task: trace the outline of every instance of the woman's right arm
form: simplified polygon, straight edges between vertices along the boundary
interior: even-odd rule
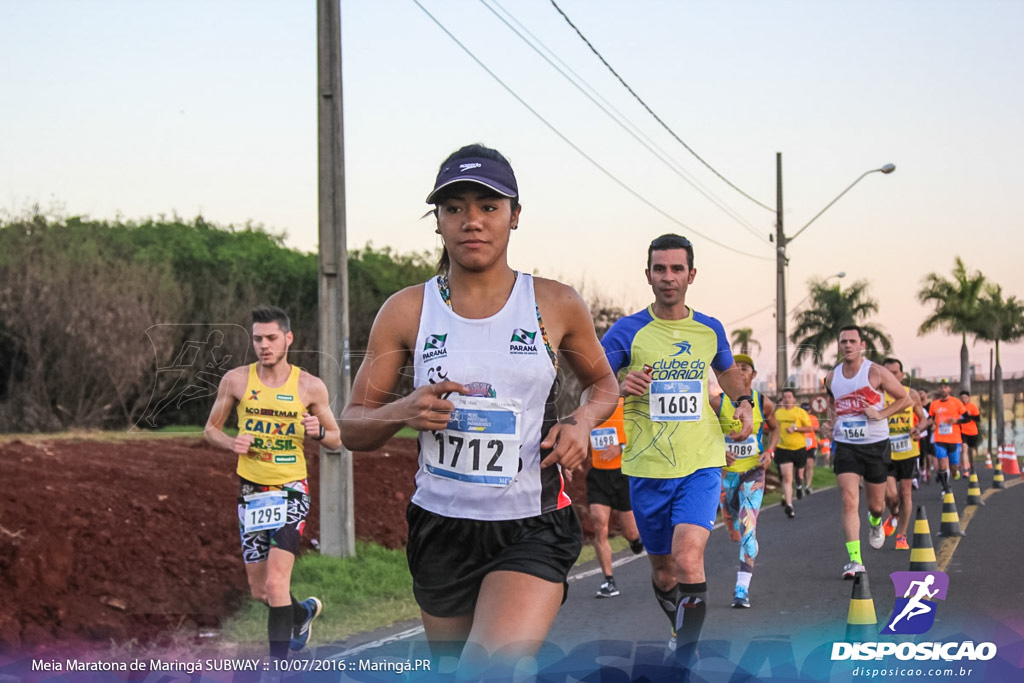
[[[454,405],[442,397],[453,391],[464,391],[463,387],[455,382],[446,382],[420,387],[407,396],[399,397],[394,393],[402,369],[407,363],[417,335],[422,302],[422,286],[407,288],[390,297],[380,309],[370,332],[367,352],[354,381],[350,401],[341,414],[340,426],[342,442],[350,451],[370,451],[380,447],[403,426],[409,426],[420,431],[444,429]]]

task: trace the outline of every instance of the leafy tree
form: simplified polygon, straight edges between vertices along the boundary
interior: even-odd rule
[[[1002,371],[1000,360],[1000,341],[1013,342],[1024,338],[1024,303],[1013,296],[1004,298],[1000,285],[987,284],[984,289],[984,293],[978,302],[971,323],[971,329],[977,337],[995,344],[994,388],[997,442],[999,446],[1005,445],[1005,422]]]
[[[750,355],[750,349],[756,346],[759,353],[761,349],[761,344],[753,336],[753,328],[738,328],[733,331],[732,335],[731,344],[734,348],[738,347],[738,353]]]
[[[0,222],[0,430],[37,431],[70,428],[203,423],[220,378],[227,369],[252,360],[249,315],[254,306],[274,303],[289,312],[296,340],[289,360],[315,373],[332,371],[318,366],[318,255],[286,248],[282,236],[269,233],[260,226],[215,226],[198,217],[188,222],[178,217],[114,222],[36,215]],[[426,280],[434,271],[429,254],[404,255],[368,246],[350,253],[350,312],[353,326],[350,348],[364,350],[373,317],[383,300],[402,287]]]
[[[868,356],[875,357],[888,354],[892,346],[890,338],[881,328],[865,321],[878,310],[878,303],[868,296],[868,283],[864,280],[853,282],[846,290],[842,290],[839,284],[832,286],[826,285],[824,280],[812,279],[809,283],[810,290],[808,306],[796,314],[796,325],[789,339],[797,346],[793,358],[793,363],[798,366],[808,356],[816,366],[825,367],[831,365],[825,361],[825,350],[837,344],[841,327],[853,324],[860,326],[863,338],[866,343]]]
[[[985,285],[985,277],[979,272],[969,273],[961,258],[957,255],[951,280],[936,273],[930,273],[923,278],[922,286],[918,293],[918,299],[923,304],[933,304],[933,311],[920,325],[918,335],[922,336],[937,329],[961,335],[962,341],[960,356],[960,386],[967,391],[971,390],[969,355],[966,342],[968,333],[973,333],[972,321],[978,312],[978,303]]]
[[[0,407],[0,427],[10,430],[29,431],[99,426],[111,422],[130,425],[139,408],[139,397],[145,387],[152,354],[143,331],[157,321],[181,314],[180,296],[168,268],[160,264],[124,262],[93,227],[74,220],[56,225],[38,217],[7,226],[0,233],[0,292],[0,310],[5,344],[12,353],[10,372],[5,379],[6,400]]]

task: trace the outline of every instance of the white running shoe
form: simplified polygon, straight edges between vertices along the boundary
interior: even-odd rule
[[[851,561],[844,566],[843,579],[849,580],[854,579],[856,574],[862,572],[866,571],[865,567],[859,563]]]
[[[881,521],[880,521],[878,525],[871,525],[869,529],[869,543],[872,548],[877,549],[881,549],[884,544],[885,536],[883,527]]]

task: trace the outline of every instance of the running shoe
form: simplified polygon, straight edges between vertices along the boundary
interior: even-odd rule
[[[885,538],[885,535],[881,521],[876,525],[871,525],[869,529],[869,543],[872,548],[879,549],[883,547]]]
[[[895,533],[896,529],[896,521],[891,513],[887,518],[883,524],[883,528],[885,537],[890,537]]]
[[[914,477],[912,480],[912,489],[915,490],[919,489],[919,481],[918,477]]]
[[[895,550],[911,550],[909,545],[905,534],[897,534],[896,539]]]
[[[322,603],[317,597],[310,597],[300,603],[305,609],[307,613],[307,617],[300,625],[293,627],[293,632],[289,648],[294,651],[302,650],[306,646],[311,635],[311,624],[320,614],[322,610]]]
[[[796,496],[798,500],[802,499],[803,495],[803,488],[801,485],[799,481],[797,481],[796,486]]]
[[[795,517],[795,511],[792,505],[784,504],[785,512],[786,516],[791,519]]]
[[[634,555],[638,555],[645,550],[641,539],[637,538],[629,543],[630,549]]]
[[[851,561],[844,566],[843,575],[843,580],[849,580],[854,579],[856,574],[867,571],[861,563]]]
[[[960,480],[961,478],[961,474],[959,470],[958,470],[954,472],[953,480]]]
[[[600,598],[608,598],[618,596],[620,593],[616,585],[614,580],[606,580],[600,587],[597,592],[595,597]]]
[[[809,486],[805,486],[804,488],[804,492],[806,496],[808,496],[812,495],[813,491],[813,489]]]
[[[750,608],[750,602],[748,596],[748,590],[740,586],[736,586],[734,594],[734,599],[732,605],[733,608]]]

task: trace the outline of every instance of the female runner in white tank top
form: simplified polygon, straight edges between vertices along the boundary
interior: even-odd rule
[[[366,357],[354,381],[351,401],[342,414],[341,431],[344,444],[353,451],[373,451],[405,425],[420,432],[417,488],[407,515],[411,532],[407,551],[426,635],[435,656],[461,656],[460,666],[480,665],[500,651],[511,663],[540,649],[566,593],[565,578],[582,545],[579,524],[565,494],[562,473],[582,467],[591,430],[612,414],[619,389],[597,338],[588,307],[573,289],[558,282],[515,272],[506,261],[509,237],[518,226],[521,211],[515,177],[507,160],[493,149],[471,144],[452,154],[442,165],[427,203],[432,204],[445,251],[437,278],[394,294],[381,308],[371,330]],[[556,421],[554,411],[556,352],[584,386],[584,401],[577,411]],[[414,390],[407,396],[394,395],[403,367],[414,367]]]

